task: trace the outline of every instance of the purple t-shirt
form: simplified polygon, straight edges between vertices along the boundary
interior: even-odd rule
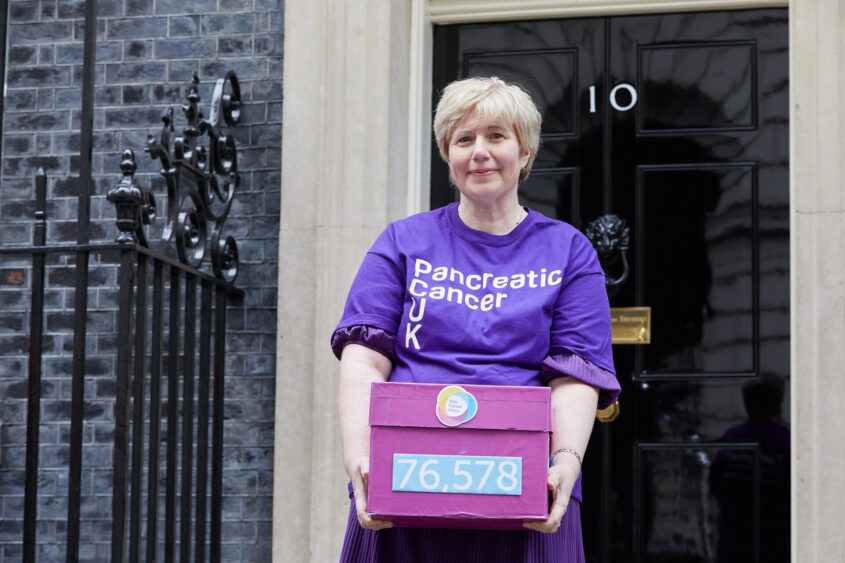
[[[620,389],[615,377],[611,349],[610,317],[603,272],[590,242],[574,227],[533,211],[510,233],[499,236],[471,229],[459,219],[456,204],[451,205],[391,223],[368,252],[350,290],[344,311],[332,342],[338,358],[345,342],[361,340],[392,358],[394,365],[390,381],[409,382],[537,386],[561,374],[554,371],[561,361],[586,360],[593,373],[583,379],[600,389],[600,408],[613,403]],[[362,336],[359,327],[381,329]]]

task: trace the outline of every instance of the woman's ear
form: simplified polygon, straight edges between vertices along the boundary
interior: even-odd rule
[[[520,167],[519,180],[520,182],[524,181],[529,175],[528,164],[531,153],[531,149],[526,149],[520,159],[521,169]]]

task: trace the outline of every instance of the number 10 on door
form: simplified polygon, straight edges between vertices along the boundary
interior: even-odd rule
[[[393,459],[392,491],[405,492],[452,493],[493,495],[521,495],[522,473],[522,457],[440,455],[395,453]]]
[[[613,88],[609,94],[609,101],[611,106],[616,110],[620,112],[624,112],[630,110],[636,105],[638,98],[638,94],[636,89],[633,85],[626,83],[620,83]],[[589,113],[596,113],[596,86],[592,85],[588,87],[589,95]],[[618,95],[621,90],[627,92],[628,100],[620,103]]]

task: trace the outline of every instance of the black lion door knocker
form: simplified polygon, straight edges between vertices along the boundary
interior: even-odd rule
[[[629,278],[629,266],[627,256],[630,238],[630,230],[625,220],[613,214],[606,214],[589,223],[584,231],[597,253],[599,260],[606,276],[605,282],[608,298],[612,298],[617,294],[620,287]]]

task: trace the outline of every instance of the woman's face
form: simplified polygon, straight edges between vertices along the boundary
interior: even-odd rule
[[[452,178],[463,198],[468,198],[478,204],[494,204],[503,202],[508,197],[515,197],[521,169],[528,163],[529,150],[520,151],[518,139],[513,129],[492,118],[479,117],[473,112],[457,125],[450,138],[448,157]]]

